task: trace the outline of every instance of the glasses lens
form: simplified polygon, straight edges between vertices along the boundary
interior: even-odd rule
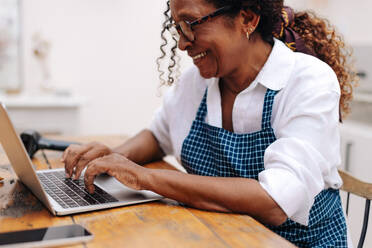
[[[179,24],[180,27],[182,32],[187,39],[192,42],[195,38],[191,28],[190,25],[183,21],[179,22]]]
[[[172,36],[172,37],[178,41],[180,37],[179,33],[178,32],[175,24],[173,23],[169,24],[166,27],[169,32]]]

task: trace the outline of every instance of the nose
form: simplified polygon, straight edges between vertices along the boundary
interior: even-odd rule
[[[178,46],[180,50],[184,51],[193,44],[192,43],[192,42],[188,40],[185,36],[186,35],[181,34],[178,42]]]

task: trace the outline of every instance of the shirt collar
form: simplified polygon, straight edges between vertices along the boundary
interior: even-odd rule
[[[283,42],[274,38],[274,45],[270,54],[267,60],[255,79],[246,89],[241,92],[242,93],[246,92],[256,87],[257,83],[259,83],[265,87],[274,90],[280,90],[286,86],[295,62],[294,52],[287,47]],[[219,78],[213,78],[205,80],[208,88],[219,81]]]
[[[257,76],[255,80],[256,81],[261,84],[267,88],[274,90],[279,90],[285,87],[287,83],[294,66],[295,61],[294,52],[291,50],[282,42],[280,40],[274,39],[274,45],[270,54],[266,62],[261,70]]]

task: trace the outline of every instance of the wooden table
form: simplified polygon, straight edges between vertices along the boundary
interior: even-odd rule
[[[180,206],[177,202],[167,199],[155,202],[85,213],[64,217],[53,216],[32,194],[32,193],[19,182],[10,167],[4,152],[0,152],[0,176],[6,178],[0,185],[0,232],[63,225],[77,223],[82,225],[95,235],[94,239],[90,242],[73,246],[76,247],[189,247],[296,247],[265,227],[249,216],[245,215],[209,212]],[[82,142],[86,142],[94,140],[102,142],[110,146],[114,146],[120,144],[126,138],[118,136],[112,137],[97,137],[63,138],[67,140],[76,140]],[[46,152],[51,168],[56,168],[64,166],[59,161],[61,152]],[[37,169],[47,169],[48,167],[42,154],[38,151],[33,161]],[[146,165],[153,168],[175,169],[170,165],[162,161]]]

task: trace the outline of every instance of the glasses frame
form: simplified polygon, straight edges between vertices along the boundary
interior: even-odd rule
[[[181,21],[177,24],[173,23],[167,25],[166,27],[170,32],[173,36],[177,36],[178,33],[178,37],[174,37],[178,40],[181,33],[191,42],[195,41],[195,36],[193,32],[193,27],[200,24],[204,23],[213,19],[213,18],[226,13],[232,10],[233,6],[228,5],[223,7],[222,7],[209,14],[190,22],[188,21]],[[177,34],[170,30],[175,28],[177,32]]]

